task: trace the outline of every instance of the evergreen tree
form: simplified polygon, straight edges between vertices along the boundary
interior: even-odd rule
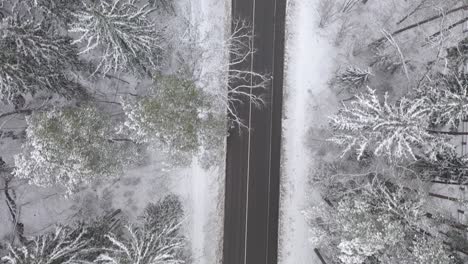
[[[100,255],[95,261],[95,263],[102,264],[127,263],[132,263],[151,264],[155,263],[176,264],[182,264],[186,262],[179,256],[184,246],[184,240],[179,237],[173,237],[170,235],[174,230],[178,229],[179,223],[164,227],[165,229],[155,232],[142,227],[134,227],[128,226],[124,235],[124,236],[107,235],[108,240],[111,242],[112,246],[105,249],[106,252]]]
[[[32,15],[36,15],[43,19],[48,20],[45,22],[49,23],[54,24],[60,28],[64,28],[67,29],[69,24],[73,21],[73,13],[83,8],[83,1],[56,0],[23,0],[25,4],[26,8],[28,8],[32,14]]]
[[[181,201],[180,201],[178,196],[171,194],[162,199],[156,203],[151,203],[147,205],[141,217],[145,227],[148,230],[152,230],[152,229],[161,231],[167,226],[168,226],[182,222],[184,214]]]
[[[161,26],[152,18],[151,13],[156,10],[138,0],[114,0],[90,1],[83,1],[84,8],[73,13],[74,19],[70,26],[70,32],[78,34],[78,38],[74,43],[83,43],[83,48],[81,54],[87,53],[93,51],[97,51],[98,61],[98,66],[96,70],[104,73],[124,71],[134,73],[138,73],[151,76],[160,64],[160,57],[162,53],[162,33]]]
[[[94,251],[99,251],[99,247],[95,248],[91,248],[90,246],[92,238],[87,237],[88,230],[83,226],[81,225],[75,228],[64,226],[60,226],[56,227],[54,232],[36,236],[29,244],[16,247],[12,245],[9,245],[8,250],[8,254],[1,259],[5,264],[42,264],[46,263],[51,264],[61,264],[65,263],[76,264],[91,264],[93,261],[88,261],[86,256]]]
[[[194,82],[174,75],[162,76],[157,78],[155,86],[151,88],[148,95],[138,98],[133,101],[128,100],[124,101],[123,106],[127,119],[124,126],[130,131],[130,137],[136,141],[144,143],[153,142],[159,143],[168,150],[170,154],[194,153],[200,145],[200,133],[203,133],[202,118],[202,112],[205,107],[205,100],[200,89],[195,86]]]
[[[455,72],[451,72],[447,74],[436,73],[433,77],[433,81],[416,90],[418,98],[426,98],[431,102],[427,106],[430,113],[430,119],[432,127],[443,127],[447,126],[451,129],[456,131],[463,120],[468,119],[468,74],[463,73],[459,74]]]
[[[349,264],[380,263],[390,264],[397,263],[431,263],[435,264],[450,263],[457,263],[452,256],[457,249],[452,247],[452,243],[447,243],[438,233],[440,223],[428,221],[426,214],[427,201],[420,192],[394,184],[380,176],[374,176],[370,175],[368,184],[357,189],[350,189],[342,190],[339,201],[325,207],[327,210],[315,219],[311,216],[317,213],[308,213],[307,215],[314,225],[313,230],[319,239],[318,243],[335,254],[332,258],[338,263]]]
[[[42,113],[36,113],[27,118],[27,140],[24,146],[24,153],[15,157],[16,168],[14,173],[17,177],[28,179],[32,183],[39,186],[62,185],[67,188],[67,193],[71,194],[84,184],[97,179],[110,177],[120,173],[124,165],[130,162],[135,154],[134,143],[124,139],[120,139],[113,129],[106,116],[100,113],[94,108],[90,106],[86,106],[79,108],[69,108]]]
[[[78,52],[75,46],[71,44],[72,40],[70,37],[60,35],[43,20],[37,23],[33,18],[28,18],[15,14],[3,19],[0,23],[0,59],[1,63],[0,78],[0,99],[11,102],[18,95],[24,96],[29,94],[34,95],[39,92],[55,93],[63,96],[67,98],[77,98],[82,97],[87,94],[85,89],[81,85],[74,81],[70,70],[78,70],[81,64],[77,54]]]
[[[390,103],[386,94],[382,103],[373,89],[369,89],[367,93],[363,93],[355,97],[358,100],[351,102],[350,106],[344,105],[336,115],[330,117],[330,125],[336,134],[329,140],[345,147],[344,153],[356,148],[358,155],[358,160],[366,150],[372,151],[377,156],[382,156],[386,157],[390,160],[405,158],[416,159],[417,154],[424,154],[432,159],[436,159],[436,154],[452,148],[444,137],[427,131],[429,113],[427,107],[427,101],[424,99],[411,100],[404,97],[394,104]]]

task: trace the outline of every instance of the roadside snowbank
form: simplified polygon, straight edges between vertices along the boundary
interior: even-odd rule
[[[296,0],[289,0],[288,5],[286,27],[285,79],[284,94],[284,102],[282,154],[282,177],[280,215],[280,243],[279,264],[300,264],[321,263],[316,258],[309,240],[308,225],[302,212],[315,199],[319,199],[318,194],[308,190],[307,180],[310,170],[314,163],[311,156],[311,151],[307,146],[307,132],[312,128],[318,128],[326,123],[327,116],[335,109],[336,103],[334,97],[328,88],[327,81],[332,74],[335,51],[328,37],[322,35],[318,28],[316,7],[319,0],[308,1]]]

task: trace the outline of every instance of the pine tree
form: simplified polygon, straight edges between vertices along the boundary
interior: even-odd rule
[[[356,148],[359,160],[366,150],[370,150],[377,156],[382,156],[391,160],[395,160],[405,158],[416,159],[416,155],[423,154],[435,160],[437,154],[452,148],[446,141],[444,137],[427,131],[429,112],[427,108],[427,102],[423,99],[417,99],[413,100],[403,97],[396,103],[391,104],[386,94],[382,103],[373,89],[369,89],[367,93],[363,93],[355,97],[358,100],[351,102],[350,106],[344,105],[336,115],[330,117],[330,125],[336,134],[329,140],[337,144],[345,147],[344,153]]]
[[[158,67],[160,63],[160,59],[162,52],[162,33],[161,26],[152,18],[151,13],[156,10],[138,0],[114,0],[92,1],[83,1],[84,8],[73,13],[75,20],[71,23],[69,31],[79,35],[75,43],[83,43],[83,48],[80,54],[97,51],[98,61],[98,66],[96,70],[104,73],[126,71],[124,72],[138,73],[151,76]]]
[[[458,75],[454,72],[450,72],[449,74],[436,74],[433,77],[433,81],[416,90],[418,96],[422,98],[427,98],[431,102],[428,106],[428,111],[430,111],[431,125],[435,127],[443,127],[447,126],[453,130],[457,130],[462,121],[468,119],[468,74],[462,73]]]
[[[133,101],[124,99],[123,108],[127,118],[125,126],[130,132],[130,137],[136,141],[144,143],[153,142],[160,144],[172,154],[177,155],[183,153],[192,153],[196,151],[200,144],[200,133],[202,133],[202,112],[205,107],[205,100],[200,89],[195,86],[194,82],[174,75],[157,77],[155,86],[151,88],[148,95],[138,98]]]
[[[134,143],[118,138],[107,117],[89,105],[79,108],[68,108],[42,113],[36,113],[27,118],[27,140],[24,146],[24,153],[15,157],[16,168],[14,173],[17,177],[27,179],[32,183],[39,186],[61,185],[66,187],[68,195],[72,193],[84,184],[94,180],[113,176],[121,172],[125,164],[129,163],[135,154]]]
[[[354,92],[359,89],[366,86],[369,81],[369,79],[372,74],[370,71],[370,69],[364,70],[354,66],[348,66],[344,71],[340,72],[336,75],[332,81],[332,85],[335,85],[342,89],[345,89],[351,92]]]
[[[42,264],[46,263],[51,264],[61,264],[65,263],[76,264],[90,264],[94,262],[87,260],[87,255],[95,251],[99,252],[99,248],[90,248],[91,238],[86,238],[88,231],[84,226],[79,226],[74,228],[65,226],[57,226],[54,232],[35,237],[29,244],[16,247],[12,245],[9,245],[8,250],[8,254],[1,259],[5,264]]]
[[[38,15],[42,19],[47,20],[47,23],[51,23],[58,27],[67,29],[69,24],[72,22],[73,18],[72,14],[83,8],[83,1],[56,0],[23,0],[26,8],[28,8],[32,15]]]
[[[77,54],[78,52],[70,37],[60,35],[43,20],[37,23],[33,18],[28,18],[16,14],[7,17],[0,22],[0,60],[1,64],[0,77],[0,99],[8,101],[12,101],[18,95],[24,96],[29,94],[34,95],[39,92],[54,93],[61,95],[67,98],[74,98],[86,96],[87,92],[81,85],[74,81],[71,70],[79,70],[81,63]]]
[[[458,263],[451,257],[455,249],[445,242],[445,238],[439,237],[440,223],[427,221],[426,213],[427,201],[422,193],[393,183],[381,176],[370,175],[368,184],[359,188],[342,190],[341,199],[329,206],[323,205],[318,209],[324,211],[323,206],[328,209],[321,213],[319,218],[314,218],[315,212],[308,212],[307,216],[313,225],[314,235],[318,235],[321,245],[334,254],[333,259],[338,263],[348,264],[381,263],[391,264],[396,263],[432,263],[436,264],[447,263]]]
[[[156,203],[151,203],[147,205],[141,217],[145,227],[148,230],[157,230],[161,231],[167,226],[168,226],[182,222],[184,214],[181,201],[180,201],[178,196],[171,194]]]
[[[131,263],[151,264],[155,263],[176,264],[182,264],[186,262],[180,257],[181,250],[182,252],[184,245],[183,239],[175,238],[169,235],[178,228],[179,223],[166,227],[158,232],[153,232],[141,227],[140,228],[128,226],[126,234],[120,237],[112,234],[107,235],[108,240],[112,243],[111,247],[105,249],[106,253],[101,254],[95,261],[95,263],[100,264]]]

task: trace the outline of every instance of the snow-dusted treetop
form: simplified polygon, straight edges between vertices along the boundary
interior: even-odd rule
[[[200,135],[202,132],[202,116],[201,111],[205,108],[206,100],[203,96],[202,90],[195,86],[194,82],[175,75],[170,75],[166,76],[159,76],[156,80],[154,85],[150,90],[148,95],[134,100],[124,100],[123,104],[123,108],[127,118],[124,124],[131,138],[138,142],[147,143],[156,143],[171,153],[178,155],[183,152],[188,153],[192,153],[197,150],[200,145]]]
[[[89,254],[94,251],[98,251],[97,248],[89,248],[92,240],[87,235],[87,229],[82,226],[76,228],[72,228],[64,226],[57,226],[53,232],[44,234],[36,237],[27,245],[16,247],[9,245],[7,255],[1,258],[2,263],[11,264],[42,264],[49,263],[53,264],[58,263],[72,263],[91,264],[92,262],[86,260],[86,253]]]
[[[84,183],[88,183],[99,178],[111,177],[121,172],[124,165],[134,157],[133,144],[125,140],[119,140],[106,116],[100,113],[94,107],[87,106],[79,108],[70,108],[43,113],[36,113],[27,118],[27,140],[24,145],[24,153],[15,157],[16,168],[14,173],[17,177],[28,179],[35,185],[42,186],[62,185],[67,188],[68,194],[72,193]]]
[[[91,1],[83,1],[84,8],[73,13],[75,20],[70,26],[70,32],[78,34],[78,38],[74,43],[82,43],[83,47],[80,53],[82,54],[95,51],[98,58],[98,65],[96,71],[109,72],[118,72],[123,71],[148,75],[152,75],[154,70],[159,65],[159,61],[162,50],[161,45],[162,41],[161,26],[150,15],[156,10],[138,0],[113,0]]]
[[[77,53],[77,49],[71,44],[72,39],[66,36],[62,36],[58,34],[44,21],[40,22],[17,15],[4,18],[0,23],[0,32],[1,36],[0,43],[0,99],[11,101],[17,95],[34,94],[40,91],[53,92],[68,97],[74,97],[82,95],[86,93],[83,87],[71,80],[71,77],[67,75],[66,71],[80,64]]]
[[[425,97],[432,103],[427,107],[430,112],[432,125],[443,127],[447,126],[452,129],[456,130],[462,121],[468,118],[468,80],[465,74],[450,73],[445,75],[441,74],[434,75],[434,81],[422,86],[416,91],[419,97]]]
[[[330,117],[330,125],[336,134],[329,140],[345,147],[345,152],[356,149],[359,159],[366,150],[372,151],[378,156],[383,156],[392,160],[404,158],[416,159],[416,154],[424,154],[434,159],[436,154],[441,152],[445,149],[452,147],[446,143],[445,138],[432,134],[426,130],[429,116],[428,103],[425,99],[409,99],[404,97],[394,104],[388,102],[388,94],[385,95],[382,103],[373,89],[368,89],[368,93],[363,93],[357,96],[355,101],[348,105],[344,105],[337,114]]]

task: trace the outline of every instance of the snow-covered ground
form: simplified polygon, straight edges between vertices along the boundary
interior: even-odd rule
[[[283,132],[282,179],[280,213],[280,249],[279,264],[301,264],[320,263],[314,254],[313,247],[309,242],[308,225],[302,212],[315,200],[319,198],[318,194],[309,189],[307,182],[308,175],[314,163],[307,141],[307,132],[312,128],[317,128],[326,124],[328,115],[336,108],[336,100],[328,87],[327,82],[333,71],[335,50],[329,38],[318,27],[316,8],[319,0],[304,1],[300,0],[289,0],[287,10],[284,103]]]

